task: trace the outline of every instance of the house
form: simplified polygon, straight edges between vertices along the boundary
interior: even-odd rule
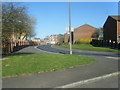
[[[64,39],[63,41],[64,37],[62,34],[54,34],[56,35],[51,35],[49,38],[49,42],[50,44],[63,43]]]
[[[40,38],[32,38],[33,43],[34,42],[36,42],[40,43],[41,42]]]
[[[114,41],[120,43],[120,16],[108,16],[108,17],[103,27],[103,39],[106,40]]]
[[[64,43],[68,43],[69,41],[69,35],[70,34],[66,33],[64,35]]]
[[[50,44],[54,44],[57,43],[57,35],[51,35],[49,38],[49,40]]]
[[[58,34],[58,38],[57,36],[58,42],[56,42],[61,44],[64,43],[64,35],[62,34]]]
[[[40,45],[41,41],[40,38],[32,38],[32,40],[31,41],[35,43],[33,44]]]
[[[73,33],[74,39],[74,43],[77,42],[90,42],[92,40],[92,36],[93,34],[96,30],[96,28],[87,24],[85,24],[75,29],[74,30],[74,35]]]

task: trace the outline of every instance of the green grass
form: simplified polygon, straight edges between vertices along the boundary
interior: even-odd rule
[[[88,64],[93,62],[94,60],[95,62],[95,59],[88,57],[75,55],[61,54],[31,54],[27,55],[21,55],[9,56],[9,59],[5,60],[2,63],[2,65],[3,69],[2,67],[3,73],[2,71],[3,77],[14,76],[25,75],[23,74],[37,73],[49,71],[52,71],[60,69],[73,67],[75,66]]]
[[[100,47],[95,47],[89,44],[76,44],[71,46],[73,47],[71,48],[83,50],[97,51],[110,51],[115,52],[116,51],[117,53],[118,50],[108,48]],[[69,45],[65,44],[67,45],[60,45],[65,48],[69,48]]]

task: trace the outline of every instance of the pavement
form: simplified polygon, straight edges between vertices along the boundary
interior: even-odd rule
[[[76,51],[74,50],[73,54],[80,55],[82,55],[92,57],[96,59],[96,62],[83,66],[78,66],[74,68],[64,69],[50,72],[46,72],[38,74],[33,74],[25,76],[16,77],[8,78],[3,78],[3,88],[53,88],[57,87],[62,86],[76,82],[93,78],[97,77],[102,76],[113,73],[118,72],[118,61],[120,60],[116,59],[120,56],[116,53],[108,52],[109,53],[103,52],[93,52],[93,53],[88,51],[84,51],[84,52],[80,50]],[[28,47],[21,50],[15,53],[20,54],[25,54],[23,53],[32,54],[40,53],[47,54],[57,54],[59,53],[64,54],[68,54],[69,52],[69,51],[63,48],[57,47],[57,46],[53,48],[53,45],[51,48],[51,45],[40,45],[42,46],[33,47],[35,46]],[[109,79],[106,81],[104,82],[109,82],[108,84],[103,87],[109,88],[111,85],[109,81],[113,81],[115,82],[114,88],[118,88],[118,86],[116,82],[116,78],[113,79]],[[103,83],[99,81],[96,83],[100,83],[97,86],[102,88],[102,84]],[[81,88],[85,86],[78,86],[74,88]],[[93,87],[94,83],[91,84],[93,85],[88,85],[88,87]],[[101,86],[99,86],[100,84]]]
[[[118,80],[120,80],[120,78],[116,77],[110,77],[112,78],[102,79],[101,80],[90,83],[88,83],[81,85],[74,86],[73,88],[107,88],[105,87],[114,88],[119,87],[118,84]],[[113,83],[110,83],[111,82]],[[108,83],[109,83],[109,84],[108,85]]]

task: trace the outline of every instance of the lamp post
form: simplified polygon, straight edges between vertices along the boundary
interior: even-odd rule
[[[71,15],[70,4],[70,0],[68,0],[68,4],[69,14],[69,27],[70,39],[69,43],[70,45],[70,54],[72,54],[72,41],[71,28]]]

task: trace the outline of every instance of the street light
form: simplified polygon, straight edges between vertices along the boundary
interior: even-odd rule
[[[68,4],[69,14],[69,27],[70,39],[70,43],[69,41],[70,47],[70,54],[72,54],[72,42],[71,29],[71,14],[70,10],[71,12],[70,7],[70,0],[68,0]]]

